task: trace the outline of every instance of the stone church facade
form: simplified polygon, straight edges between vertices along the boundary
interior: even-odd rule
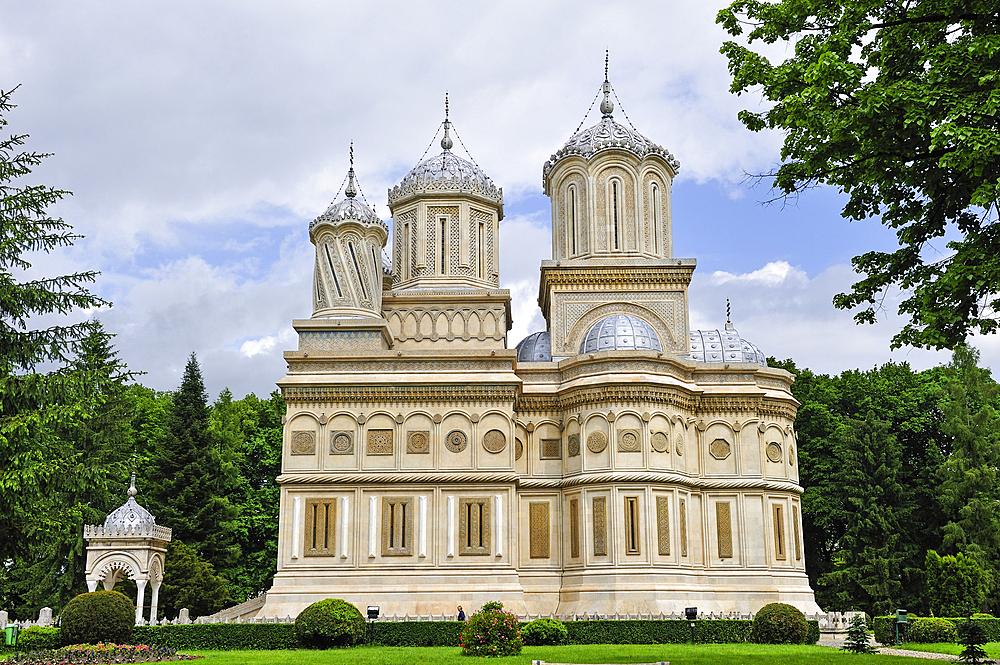
[[[352,164],[344,196],[310,224],[310,238],[316,248],[312,318],[293,321],[299,348],[285,353],[288,374],[278,383],[286,401],[277,575],[259,616],[293,616],[313,601],[337,596],[360,606],[379,605],[383,614],[448,614],[496,599],[517,613],[669,613],[694,605],[704,612],[752,612],[767,602],[784,601],[810,612],[818,611],[805,572],[791,374],[766,366],[763,354],[733,329],[689,331],[688,286],[697,262],[672,256],[671,184],[680,166],[670,153],[615,119],[606,81],[601,122],[574,135],[543,166],[543,186],[552,203],[552,259],[541,264],[539,301],[548,327],[509,349],[510,292],[499,287],[499,225],[503,218],[502,192],[476,163],[452,153],[451,123],[446,117],[441,153],[417,164],[387,196],[393,224],[391,268],[381,260],[390,229],[358,196]]]

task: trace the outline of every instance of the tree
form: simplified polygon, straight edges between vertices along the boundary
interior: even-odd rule
[[[151,462],[152,470],[150,474],[153,511],[160,523],[172,529],[174,538],[183,542],[221,573],[235,564],[239,557],[239,549],[235,542],[237,512],[228,497],[230,488],[224,476],[219,437],[209,430],[209,407],[200,368],[193,352],[186,365],[181,386],[173,396],[166,426]]]
[[[990,593],[997,591],[998,561],[1000,554],[1000,490],[996,470],[1000,464],[1000,417],[995,406],[1000,388],[991,378],[988,370],[978,367],[979,353],[973,348],[962,345],[955,350],[952,361],[944,370],[941,395],[941,408],[945,416],[943,431],[951,437],[951,454],[941,467],[940,505],[949,520],[943,529],[943,546],[947,551],[964,553],[977,561],[985,572],[987,589]]]
[[[933,550],[929,550],[926,555],[927,583],[927,591],[932,612],[938,617],[952,617],[961,616],[968,607],[980,607],[984,599],[984,581],[982,571],[974,559],[966,557],[960,552],[953,556],[947,555],[943,557]]]
[[[779,169],[770,175],[781,198],[824,183],[850,195],[842,214],[853,221],[874,217],[896,232],[900,248],[893,252],[870,251],[852,260],[862,278],[849,293],[836,295],[833,303],[841,309],[858,309],[855,320],[873,324],[885,293],[895,287],[908,293],[898,310],[910,320],[892,340],[892,347],[955,348],[972,330],[984,334],[998,331],[1000,263],[1000,12],[994,0],[914,0],[906,3],[877,0],[736,0],[716,18],[733,37],[746,34],[746,43],[794,42],[794,55],[777,64],[747,47],[728,40],[722,47],[733,78],[731,91],[740,94],[759,87],[770,106],[761,112],[742,111],[738,117],[749,130],[778,129],[785,133]],[[936,252],[930,244],[947,232],[956,238]]]
[[[21,150],[27,136],[14,134],[0,139],[0,565],[9,566],[16,559],[33,556],[37,547],[45,546],[51,533],[78,519],[74,514],[38,512],[50,496],[82,487],[100,487],[107,479],[109,459],[95,460],[95,465],[83,464],[80,452],[58,435],[58,431],[79,423],[86,417],[89,397],[79,388],[87,383],[89,369],[70,365],[94,327],[90,321],[60,325],[57,321],[40,330],[31,328],[32,316],[68,314],[79,308],[97,308],[109,304],[86,289],[98,276],[94,270],[53,277],[26,277],[31,264],[27,255],[32,252],[49,253],[71,245],[77,238],[66,221],[48,214],[48,208],[70,194],[64,190],[24,182],[48,154]],[[13,90],[0,91],[0,128],[7,127]],[[0,593],[4,605],[12,599],[6,583]]]
[[[838,429],[835,439],[836,452],[845,489],[841,508],[846,526],[835,556],[835,569],[819,578],[819,586],[826,587],[833,601],[828,609],[844,611],[857,607],[874,616],[888,612],[902,589],[900,580],[904,557],[899,546],[901,525],[907,523],[906,509],[903,503],[903,490],[898,480],[900,465],[900,448],[887,423],[876,419],[872,412],[863,420],[850,419]]]
[[[160,592],[159,617],[176,618],[181,608],[188,608],[191,617],[207,616],[221,610],[228,598],[225,580],[216,574],[213,566],[198,556],[196,552],[181,541],[175,539],[169,544],[165,559],[164,577]]]

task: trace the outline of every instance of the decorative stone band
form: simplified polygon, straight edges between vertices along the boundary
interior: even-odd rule
[[[382,404],[386,402],[397,404],[406,403],[449,402],[512,403],[516,396],[516,385],[463,385],[403,386],[384,385],[380,386],[334,386],[312,387],[282,387],[282,396],[288,404],[315,403],[323,403]]]
[[[167,541],[171,541],[171,529],[158,525],[136,526],[114,526],[106,527],[102,525],[84,525],[84,539],[111,538],[152,538]]]
[[[281,474],[276,481],[283,485],[380,484],[478,484],[513,483],[524,489],[557,489],[585,485],[615,483],[650,483],[679,485],[696,490],[727,490],[756,489],[801,494],[804,488],[793,482],[753,478],[717,479],[695,478],[671,472],[643,471],[622,471],[616,472],[589,473],[560,478],[524,478],[515,473],[501,472],[397,473],[393,472],[327,473]]]
[[[608,266],[580,267],[562,267],[542,266],[542,281],[549,286],[595,286],[604,289],[611,285],[628,286],[632,291],[636,285],[665,284],[690,284],[694,266],[668,266],[655,267],[635,266],[612,267]],[[675,259],[679,263],[684,259]]]
[[[484,185],[473,178],[456,178],[432,179],[434,178],[414,180],[398,185],[388,190],[388,203],[391,207],[416,195],[430,193],[454,193],[475,195],[502,207],[503,199],[502,189],[496,187],[491,181]]]

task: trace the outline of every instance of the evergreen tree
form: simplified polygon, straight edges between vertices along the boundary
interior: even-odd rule
[[[966,557],[960,552],[953,556],[947,555],[943,557],[933,550],[929,550],[926,555],[927,583],[927,593],[931,610],[935,616],[948,617],[960,616],[969,607],[978,607],[982,605],[984,597],[983,573],[974,559]]]
[[[173,396],[166,426],[151,462],[152,473],[148,474],[153,481],[150,494],[158,522],[172,529],[173,538],[183,542],[221,574],[235,564],[239,557],[239,549],[235,541],[237,511],[228,498],[231,489],[224,474],[223,456],[219,438],[209,428],[209,407],[201,373],[196,357],[193,352],[187,363],[180,388]]]
[[[856,613],[852,618],[848,627],[847,636],[841,650],[846,650],[856,653],[877,653],[878,651],[869,641],[867,627],[864,615],[860,613]]]
[[[820,587],[825,587],[840,607],[849,608],[855,605],[873,616],[889,612],[901,589],[901,572],[904,558],[899,548],[901,525],[908,523],[898,476],[900,468],[900,447],[888,424],[875,418],[870,412],[865,420],[849,420],[838,430],[835,443],[837,457],[841,465],[840,476],[845,488],[841,509],[846,528],[837,552],[833,571],[822,576],[819,581]]]
[[[945,368],[942,386],[941,409],[945,417],[944,432],[951,437],[951,453],[941,468],[940,503],[949,520],[943,529],[943,549],[952,552],[962,552],[976,560],[983,570],[988,591],[996,602],[998,562],[1000,554],[1000,488],[997,481],[997,468],[1000,463],[1000,416],[997,411],[998,386],[991,378],[988,370],[978,367],[979,353],[973,347],[961,346],[954,351],[952,362]]]
[[[228,598],[225,580],[216,574],[213,566],[198,556],[196,552],[179,540],[173,539],[169,545],[165,559],[164,577],[160,591],[158,613],[160,618],[176,618],[181,608],[187,608],[192,618],[210,615],[222,609]]]

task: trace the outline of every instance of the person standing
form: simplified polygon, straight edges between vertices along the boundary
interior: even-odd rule
[[[458,621],[464,621],[466,620],[466,616],[463,609],[460,605],[457,607],[458,613],[457,617]]]

